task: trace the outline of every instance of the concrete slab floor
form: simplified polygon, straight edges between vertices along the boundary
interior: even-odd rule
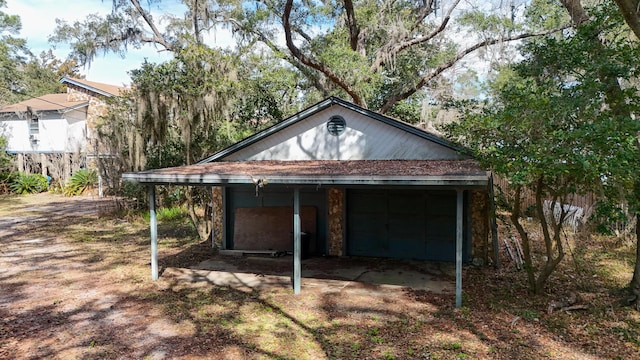
[[[381,289],[388,288],[408,288],[438,293],[455,292],[455,264],[448,263],[408,260],[348,257],[313,257],[302,261],[302,286],[323,287],[323,291],[333,291],[346,288],[362,288],[358,284],[372,285]],[[265,256],[218,256],[200,263],[190,269],[167,269],[162,276],[172,276],[184,281],[195,282],[203,282],[220,286],[258,290],[273,286],[284,287],[291,287],[292,256],[275,257]],[[371,291],[372,286],[367,286],[367,291]]]

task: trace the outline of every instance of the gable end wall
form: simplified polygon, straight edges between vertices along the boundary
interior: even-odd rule
[[[67,84],[67,93],[69,101],[90,101],[87,110],[87,119],[86,117],[88,132],[87,136],[90,140],[95,138],[96,125],[100,117],[106,115],[108,111],[108,107],[106,103],[106,98],[102,95],[96,93],[81,87],[70,84]]]
[[[297,122],[244,148],[231,153],[221,160],[226,161],[293,160],[443,160],[460,159],[461,157],[455,150],[408,132],[340,106],[333,106]],[[342,116],[346,122],[346,130],[340,136],[330,135],[326,126],[328,119],[335,115]]]

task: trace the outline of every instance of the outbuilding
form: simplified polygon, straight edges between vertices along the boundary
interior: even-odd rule
[[[154,185],[171,184],[213,186],[214,228],[212,239],[223,250],[293,252],[293,291],[300,292],[300,269],[302,257],[315,255],[383,257],[457,262],[456,302],[459,306],[461,299],[461,266],[465,261],[486,262],[492,247],[489,242],[489,197],[490,175],[445,139],[404,122],[376,113],[335,97],[331,97],[300,112],[193,165],[123,174],[123,179],[149,185],[152,208],[152,277],[157,278],[157,245],[154,210]]]

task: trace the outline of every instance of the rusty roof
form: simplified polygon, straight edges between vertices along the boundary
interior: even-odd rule
[[[33,112],[44,111],[60,111],[62,112],[88,105],[88,101],[67,101],[67,93],[62,94],[49,94],[27,100],[14,104],[6,106],[0,109],[0,112],[5,113],[18,113],[27,112],[29,107]]]
[[[480,168],[477,162],[473,160],[360,160],[351,161],[323,160],[321,161],[259,161],[215,162],[137,172],[123,174],[123,179],[149,184],[223,185],[228,184],[251,184],[258,180],[266,180],[269,184],[332,185],[419,185],[486,186],[488,182],[487,172]]]

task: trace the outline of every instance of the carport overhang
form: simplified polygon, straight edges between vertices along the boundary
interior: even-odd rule
[[[155,185],[211,186],[242,186],[262,184],[291,188],[293,193],[293,287],[295,295],[300,293],[301,275],[301,247],[300,188],[311,186],[316,187],[398,187],[452,189],[456,191],[456,306],[461,307],[462,297],[463,209],[463,194],[464,190],[487,189],[489,185],[489,174],[479,168],[473,160],[418,161],[412,160],[358,160],[354,161],[264,161],[216,162],[122,174],[123,180],[132,181],[147,185],[150,208],[151,261],[152,280],[158,279],[157,233],[157,221],[155,211]]]

